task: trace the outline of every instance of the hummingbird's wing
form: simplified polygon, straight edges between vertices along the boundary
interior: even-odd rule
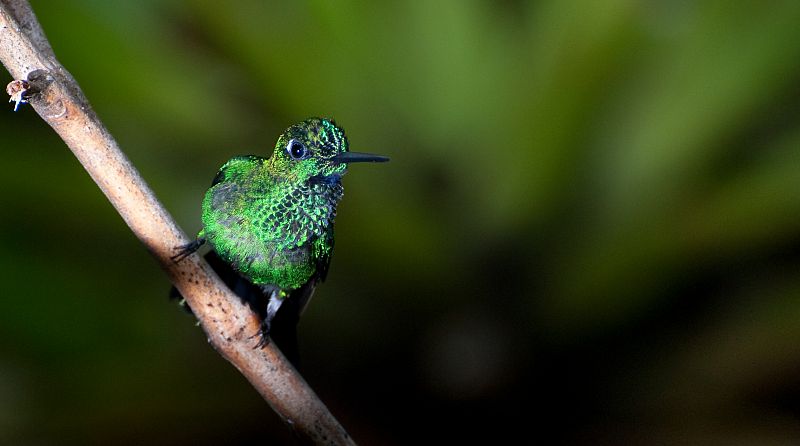
[[[333,225],[331,224],[322,236],[327,240],[325,242],[330,248],[327,255],[323,255],[318,258],[316,264],[316,275],[311,279],[315,282],[322,282],[326,279],[331,260],[331,255],[334,248],[334,236]]]
[[[326,279],[330,264],[334,245],[333,228],[331,225],[322,235],[325,239],[325,244],[330,245],[330,250],[327,251],[327,255],[322,255],[317,259],[315,272],[305,285],[292,293],[291,298],[296,301],[298,309],[298,318],[304,313],[309,304],[314,292],[316,285]]]
[[[229,176],[234,175],[248,168],[251,168],[263,162],[266,158],[254,155],[244,155],[240,156],[236,156],[227,161],[220,169],[212,181],[211,187],[212,187],[223,181],[228,180]]]

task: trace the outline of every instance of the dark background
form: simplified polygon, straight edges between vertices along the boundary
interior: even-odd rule
[[[337,220],[337,244],[330,273],[300,325],[303,374],[359,443],[389,445],[486,440],[493,444],[515,437],[542,444],[797,444],[800,438],[800,1],[505,1],[269,2],[42,0],[32,3],[59,58],[80,83],[93,106],[161,200],[190,235],[199,229],[199,201],[217,170],[233,154],[269,154],[282,129],[309,116],[332,116],[347,130],[353,150],[390,155],[390,164],[352,166]],[[236,371],[213,351],[192,318],[167,300],[168,280],[54,133],[25,105],[15,114],[10,103],[0,115],[2,170],[0,177],[0,443],[11,445],[259,444],[290,441],[286,428]]]

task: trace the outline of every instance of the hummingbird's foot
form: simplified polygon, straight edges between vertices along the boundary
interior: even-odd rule
[[[266,285],[261,287],[270,297],[265,316],[261,323],[259,332],[252,337],[260,336],[259,342],[257,343],[255,348],[262,348],[270,343],[269,335],[272,321],[281,305],[288,294],[278,287],[271,285]]]
[[[270,344],[271,340],[269,336],[269,325],[262,321],[261,326],[258,332],[249,337],[249,339],[259,338],[255,346],[254,345],[254,349],[260,349],[265,347]]]
[[[187,257],[195,252],[205,243],[206,239],[204,238],[198,238],[193,241],[187,244],[173,248],[179,252],[175,255],[170,258],[174,263],[178,263]]]

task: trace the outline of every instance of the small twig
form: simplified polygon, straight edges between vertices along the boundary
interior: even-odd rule
[[[93,111],[76,82],[57,60],[28,2],[24,0],[0,0],[0,59],[17,82],[11,87],[18,96],[12,98],[19,105],[27,100],[36,111],[64,140],[134,233],[154,255],[188,303],[201,324],[214,348],[243,374],[279,415],[300,437],[318,444],[354,444],[344,429],[272,343],[263,348],[255,348],[251,335],[259,330],[258,318],[223,284],[205,261],[195,254],[177,264],[169,260],[175,253],[172,249],[189,241],[160,203]]]

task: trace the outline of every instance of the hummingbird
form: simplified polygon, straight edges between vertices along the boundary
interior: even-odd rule
[[[285,301],[292,301],[296,321],[305,309],[317,284],[325,280],[329,267],[334,244],[334,223],[337,206],[343,195],[342,177],[351,163],[388,161],[388,157],[351,151],[344,130],[329,118],[310,118],[291,126],[280,135],[270,158],[254,155],[233,157],[222,166],[214,178],[202,201],[202,228],[194,241],[177,247],[173,261],[178,262],[206,244],[210,245],[209,259],[215,267],[229,265],[241,281],[226,273],[226,282],[238,294],[259,292],[267,299],[266,306],[257,309],[262,318],[259,346],[267,345],[273,319]]]

